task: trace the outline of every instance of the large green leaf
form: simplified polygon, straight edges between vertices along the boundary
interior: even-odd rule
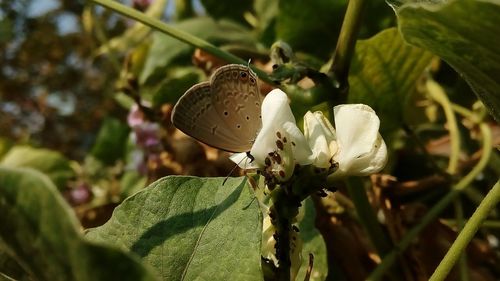
[[[0,163],[0,165],[7,167],[27,167],[35,169],[45,174],[60,188],[64,188],[68,180],[76,175],[70,165],[70,161],[58,152],[46,149],[42,149],[25,146],[15,146],[9,150]]]
[[[500,1],[496,0],[484,1],[471,0],[447,1],[413,0],[401,5],[397,2],[393,1],[398,18],[400,30],[405,40],[411,44],[427,49],[439,56],[453,67],[459,73],[464,77],[474,91],[487,107],[496,120],[500,121],[500,53],[499,49],[500,43]]]
[[[432,58],[432,54],[416,47],[411,46],[405,43],[395,28],[391,28],[381,32],[370,39],[358,41],[354,56],[349,79],[350,85],[349,102],[369,104],[377,113],[381,120],[381,129],[383,133],[389,132],[401,125],[405,105],[409,96],[415,89],[416,82]]]
[[[48,280],[52,281],[61,280],[154,280],[153,275],[133,257],[116,249],[102,246],[86,241],[78,230],[78,223],[71,210],[62,198],[54,185],[46,176],[35,170],[27,168],[21,168],[13,169],[0,167],[0,220],[2,224],[0,228],[0,247],[12,258],[35,280]]]
[[[124,201],[115,211],[111,219],[104,225],[89,231],[88,236],[92,240],[110,243],[138,254],[147,263],[156,268],[160,276],[164,280],[263,280],[260,265],[260,256],[262,225],[262,218],[257,201],[247,186],[245,178],[231,178],[223,185],[223,178],[206,178],[172,176],[161,179]]]
[[[206,17],[199,17],[185,20],[174,25],[178,29],[184,31],[200,38],[216,44],[225,42],[253,44],[253,36],[248,29],[238,24],[228,21],[221,20],[216,22],[212,18]],[[172,60],[183,54],[188,54],[193,48],[189,45],[163,33],[157,32],[153,34],[153,41],[142,72],[139,80],[144,83],[153,75],[157,75],[164,76],[164,70]]]

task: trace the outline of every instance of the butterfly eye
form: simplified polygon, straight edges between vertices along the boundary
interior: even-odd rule
[[[248,77],[247,73],[245,72],[241,72],[240,75],[241,80],[245,81]]]

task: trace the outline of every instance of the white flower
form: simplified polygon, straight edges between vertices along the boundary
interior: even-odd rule
[[[325,168],[330,166],[332,161],[338,163],[338,169],[328,178],[335,179],[350,176],[363,176],[378,172],[384,167],[387,161],[387,148],[379,132],[380,121],[373,109],[366,105],[360,104],[347,104],[334,106],[335,130],[321,112],[307,113],[304,118],[305,134],[308,141],[311,146],[314,158],[313,163],[315,166]]]
[[[322,168],[329,168],[331,165],[332,156],[337,152],[338,148],[336,138],[335,130],[326,117],[320,111],[312,113],[309,110],[304,117],[304,132],[305,136],[308,141],[313,153],[313,165]]]
[[[239,164],[241,168],[250,169],[256,168],[261,169],[269,169],[276,177],[282,181],[286,181],[292,175],[295,164],[306,165],[312,163],[311,150],[304,136],[298,127],[289,105],[287,95],[279,89],[275,89],[268,94],[263,100],[261,109],[262,123],[262,128],[257,136],[251,149],[250,153],[254,158],[254,162],[244,161],[240,161],[247,155],[244,153],[231,156],[231,160]]]

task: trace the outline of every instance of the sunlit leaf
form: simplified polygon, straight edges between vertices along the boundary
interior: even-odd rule
[[[500,1],[479,1],[475,0],[445,1],[404,1],[404,3],[392,1],[398,16],[398,23],[404,39],[411,44],[424,48],[439,56],[453,67],[457,72],[463,76],[477,95],[487,107],[496,120],[500,120],[500,53],[498,47],[500,43]]]
[[[408,45],[403,40],[395,28],[391,28],[383,31],[370,39],[358,41],[349,78],[350,87],[349,102],[354,103],[362,103],[370,105],[377,113],[381,120],[381,133],[392,131],[401,125],[404,109],[410,94],[414,92],[417,81],[432,58],[432,54],[422,49]]]
[[[0,172],[0,220],[3,224],[0,228],[0,240],[2,247],[10,257],[16,260],[19,265],[36,280],[93,280],[155,280],[151,274],[132,256],[124,253],[115,248],[109,248],[86,241],[78,230],[78,223],[71,210],[60,195],[53,183],[45,176],[36,170],[25,168],[13,169],[1,167]]]
[[[162,178],[126,200],[117,208],[109,222],[102,226],[91,230],[87,235],[91,240],[109,243],[131,251],[143,258],[144,262],[155,268],[163,280],[262,280],[260,265],[260,250],[261,246],[262,218],[257,201],[246,184],[245,178],[230,178],[222,185],[224,178],[202,178],[177,176]]]

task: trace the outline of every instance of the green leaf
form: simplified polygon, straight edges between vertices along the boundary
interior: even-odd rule
[[[78,230],[79,225],[70,208],[65,202],[51,181],[47,177],[35,170],[26,168],[13,169],[0,167],[0,220],[2,224],[0,231],[0,243],[9,256],[16,260],[18,264],[36,280],[94,280],[154,280],[151,274],[135,258],[116,249],[102,246],[86,241]]]
[[[370,105],[377,113],[381,120],[381,130],[383,134],[397,129],[402,123],[404,110],[409,96],[415,89],[416,82],[432,59],[432,54],[419,48],[411,46],[405,43],[395,28],[391,28],[381,32],[370,39],[358,41],[352,63],[349,80],[350,86],[349,103],[362,103]]]
[[[98,159],[106,164],[113,164],[117,160],[123,157],[125,152],[126,144],[128,139],[129,127],[117,119],[113,118],[108,118],[104,120],[104,121],[97,136],[95,143],[91,151],[91,155]]]
[[[254,29],[258,35],[260,43],[271,46],[276,39],[275,33],[275,29],[276,17],[279,12],[279,0],[254,0],[254,7],[256,18],[257,20],[253,23]]]
[[[154,107],[158,107],[165,103],[170,103],[174,104],[184,93],[187,90],[193,85],[199,82],[201,76],[196,72],[195,68],[183,68],[175,71],[166,79],[161,83],[158,89],[154,94],[152,99],[152,103]]]
[[[500,121],[500,54],[499,50],[500,42],[500,1],[496,0],[486,1],[469,0],[451,1],[406,1],[402,4],[393,1],[398,18],[399,28],[405,40],[409,43],[426,49],[439,56],[453,67],[457,72],[463,76],[477,95],[486,106],[497,121]]]
[[[277,38],[286,42],[296,51],[301,51],[321,57],[325,58],[331,54],[335,48],[338,34],[343,19],[343,15],[347,1],[343,0],[339,1],[323,0],[309,1],[306,3],[300,0],[281,0],[279,3],[279,12],[276,23],[276,32]]]
[[[69,180],[76,175],[70,165],[70,161],[58,152],[46,149],[35,148],[27,146],[15,146],[9,150],[0,163],[0,165],[7,167],[27,167],[32,168],[41,172],[48,176],[59,188],[64,188]]]
[[[313,202],[309,197],[304,203],[305,212],[304,217],[299,226],[300,231],[299,233],[304,243],[302,253],[303,261],[296,280],[304,280],[304,277],[309,264],[309,253],[313,254],[314,258],[313,271],[312,269],[310,280],[315,281],[325,280],[328,274],[328,270],[326,246],[324,241],[321,235],[315,226],[315,216],[316,216]]]
[[[199,17],[185,20],[175,24],[175,28],[191,34],[200,38],[211,42],[215,44],[229,42],[235,43],[236,42],[252,45],[254,40],[252,35],[248,29],[238,24],[231,22],[222,20],[217,22],[208,17]],[[153,41],[141,75],[139,81],[144,84],[151,76],[155,75],[164,76],[164,70],[173,60],[182,55],[187,55],[193,48],[187,44],[162,33],[156,32],[153,35]]]
[[[29,276],[15,260],[8,255],[3,250],[7,246],[0,240],[0,281],[9,280],[29,280]]]
[[[110,243],[138,254],[147,263],[158,270],[164,280],[262,280],[262,273],[260,267],[260,257],[262,225],[262,216],[257,201],[246,184],[245,178],[230,178],[222,185],[224,178],[205,178],[170,176],[161,179],[126,200],[116,209],[111,219],[103,226],[90,230],[87,236],[92,240]]]
[[[208,13],[209,14],[216,19],[225,18],[231,19],[240,22],[244,23],[244,12],[250,12],[252,8],[253,1],[249,0],[240,0],[236,6],[232,0],[227,0],[223,1],[219,0],[201,0],[201,2]]]

